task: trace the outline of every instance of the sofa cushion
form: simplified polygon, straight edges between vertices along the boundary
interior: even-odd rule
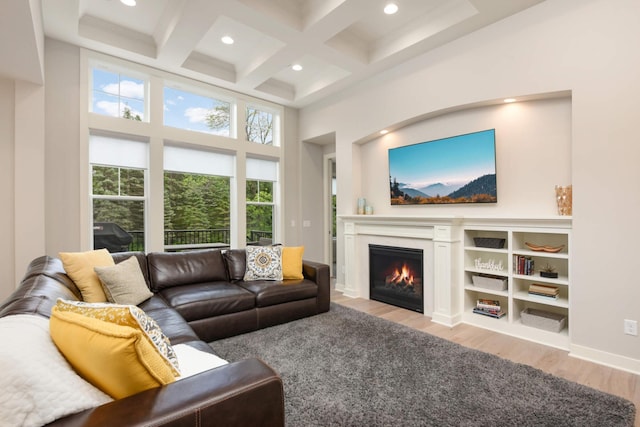
[[[246,269],[244,277],[244,281],[261,280],[282,280],[283,276],[282,271],[282,246],[248,246],[246,249]]]
[[[211,283],[203,283],[186,285],[164,289],[160,293],[170,306],[176,309],[181,316],[188,321],[192,321],[251,309],[255,307],[255,296],[250,292],[234,284],[226,282],[215,282]]]
[[[39,426],[47,424],[55,420],[111,401],[110,397],[80,377],[59,352],[49,335],[49,322],[47,318],[39,315],[15,315],[0,318],[0,340],[3,344],[0,348],[0,388],[2,395],[0,402],[1,425],[14,426]]]
[[[137,305],[153,296],[153,293],[149,290],[138,261],[133,255],[129,258],[113,266],[103,267],[95,267],[94,269],[99,278],[108,301],[119,304],[128,304]]]
[[[161,329],[165,336],[169,339],[171,344],[189,343],[201,340],[191,327],[181,315],[173,308],[168,305],[163,297],[158,294],[140,304],[139,307],[150,317],[154,319]]]
[[[317,285],[313,282],[309,280],[288,280],[284,281],[259,281],[237,282],[238,285],[248,290],[256,296],[256,307],[263,307],[310,298],[316,298],[318,291]]]
[[[50,321],[51,336],[60,351],[82,377],[114,398],[119,399],[153,388],[172,383],[175,379],[175,375],[153,345],[148,342],[141,331],[134,328],[92,318],[77,313],[59,311],[54,307]]]
[[[197,283],[224,281],[228,280],[225,264],[220,250],[213,250],[206,250],[168,253],[162,252],[152,252],[147,255],[151,289],[156,292],[172,287]]]
[[[236,281],[243,280],[245,274],[246,268],[246,251],[243,249],[232,249],[224,251],[223,255],[227,268],[230,281]]]
[[[59,256],[66,272],[80,290],[83,300],[87,302],[106,302],[107,299],[103,291],[101,283],[94,269],[96,266],[113,266],[114,262],[109,252],[105,249],[82,252],[60,252]]]

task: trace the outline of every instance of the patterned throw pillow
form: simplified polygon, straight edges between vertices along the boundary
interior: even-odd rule
[[[141,309],[137,306],[106,303],[88,303],[77,301],[71,301],[58,299],[55,307],[60,311],[67,312],[73,312],[88,317],[112,323],[123,326],[128,326],[143,332],[146,338],[158,351],[176,377],[180,375],[178,360],[169,340],[164,334],[158,324]]]
[[[282,269],[282,250],[281,246],[248,246],[246,249],[246,271],[244,277],[244,281],[267,280],[282,280],[283,276]]]

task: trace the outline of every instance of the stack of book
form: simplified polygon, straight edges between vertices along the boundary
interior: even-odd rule
[[[542,284],[532,283],[529,287],[529,295],[539,297],[552,299],[554,300],[558,298],[559,293],[559,289],[557,286]]]
[[[501,318],[506,314],[501,308],[499,300],[482,299],[478,299],[476,305],[476,306],[473,310],[474,313],[483,315],[495,318]]]
[[[513,266],[514,274],[527,275],[534,275],[534,261],[531,257],[519,255],[513,255]]]

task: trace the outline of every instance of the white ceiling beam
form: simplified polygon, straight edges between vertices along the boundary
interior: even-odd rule
[[[183,64],[220,15],[220,8],[217,2],[209,0],[183,0],[179,6],[175,6],[167,13],[163,14],[162,23],[167,15],[173,14],[173,20],[165,27],[166,31],[160,34],[156,29],[157,58],[160,62],[179,66]]]

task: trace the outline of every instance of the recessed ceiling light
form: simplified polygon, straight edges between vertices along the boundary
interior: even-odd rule
[[[226,35],[221,38],[222,43],[229,45],[230,45],[234,43],[234,39],[230,36]]]
[[[397,5],[394,3],[388,3],[384,8],[384,13],[390,15],[395,14],[398,10],[399,9]]]
[[[389,131],[385,129],[381,130],[379,133],[382,135],[384,135],[388,133]]]
[[[516,99],[514,98],[508,98],[504,99],[504,102],[507,103],[511,103],[516,102]]]
[[[120,0],[122,4],[126,5],[131,7],[136,6],[136,0]]]
[[[294,64],[291,66],[292,70],[297,71],[301,71],[303,69],[302,65],[298,64]]]

